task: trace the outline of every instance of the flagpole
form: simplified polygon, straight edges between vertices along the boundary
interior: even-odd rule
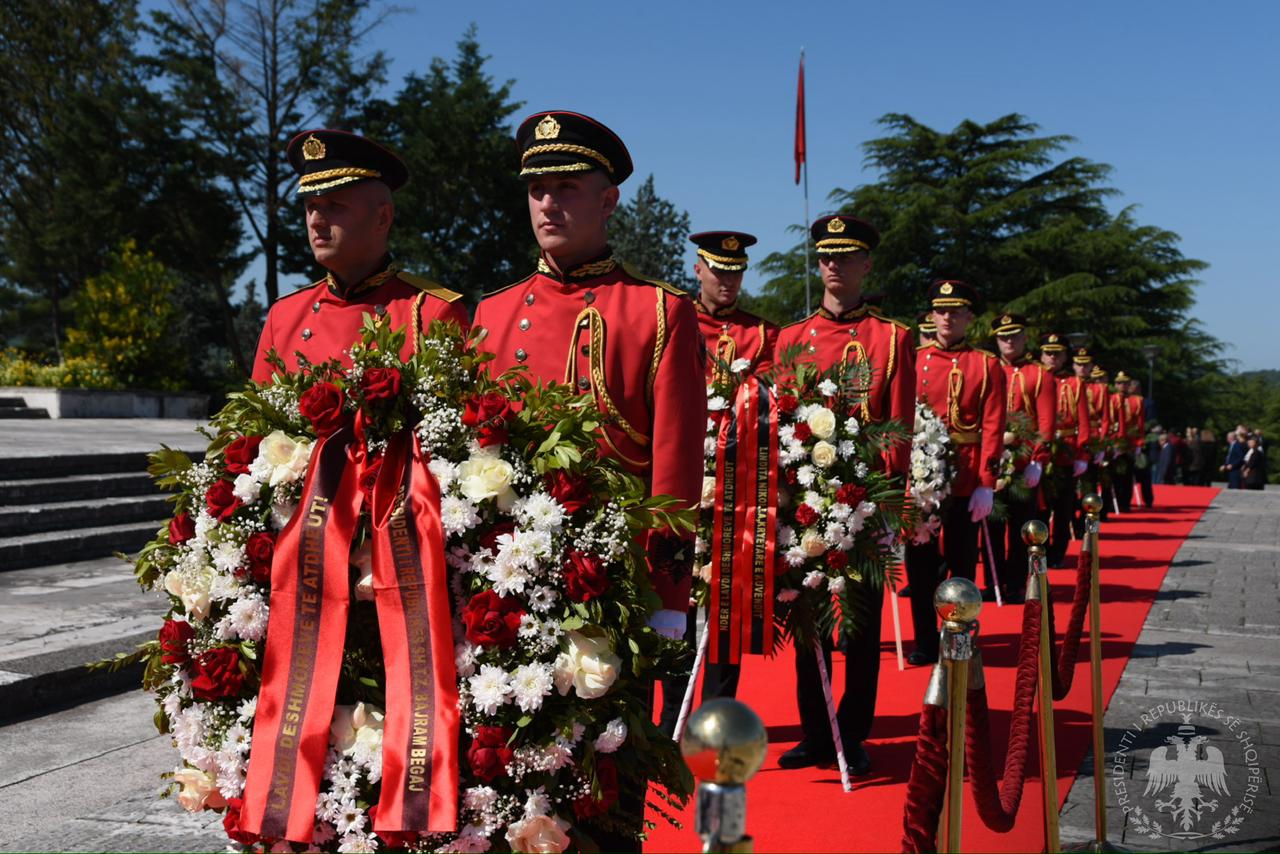
[[[803,178],[804,210],[804,218],[802,224],[803,241],[805,248],[805,312],[806,316],[812,313],[811,296],[811,260],[808,230],[810,222],[808,172],[807,167],[808,160],[807,153],[807,130],[805,136],[805,147],[804,158],[801,165]],[[802,46],[801,53],[801,68],[803,72],[805,50]]]

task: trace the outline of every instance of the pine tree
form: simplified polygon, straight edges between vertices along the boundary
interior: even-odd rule
[[[673,203],[657,194],[652,173],[638,188],[631,201],[619,205],[610,221],[609,232],[614,254],[644,275],[654,277],[690,291],[697,286],[684,261],[691,220],[686,212],[678,210]]]

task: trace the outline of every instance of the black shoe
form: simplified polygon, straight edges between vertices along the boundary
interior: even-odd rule
[[[983,589],[981,593],[981,598],[983,602],[996,602],[995,589],[989,587]]]
[[[807,741],[803,741],[783,754],[778,758],[778,767],[785,769],[796,769],[815,766],[830,765],[835,762],[834,748],[819,749]]]
[[[930,654],[920,650],[915,650],[907,656],[907,662],[914,666],[922,666],[934,664],[939,659],[936,653]]]
[[[845,750],[846,766],[851,777],[860,777],[868,775],[872,769],[872,764],[869,756],[862,743],[859,743]]]
[[[1007,590],[1002,592],[1004,603],[1016,605],[1025,603],[1025,592],[1021,590]]]
[[[909,598],[911,594],[910,586],[908,585],[903,587],[898,591],[897,595],[901,598]]]

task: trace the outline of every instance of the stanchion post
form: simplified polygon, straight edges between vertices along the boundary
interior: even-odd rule
[[[1035,597],[1041,604],[1041,618],[1038,691],[1039,695],[1040,750],[1045,851],[1054,854],[1060,851],[1055,732],[1053,710],[1053,669],[1051,623],[1049,610],[1052,606],[1045,564],[1044,544],[1048,538],[1048,528],[1040,520],[1031,520],[1023,526],[1021,533],[1028,550],[1028,599]]]
[[[695,829],[703,841],[703,851],[724,854],[749,854],[753,849],[753,840],[746,832],[746,783],[762,765],[767,752],[767,732],[761,719],[745,704],[733,699],[719,698],[704,703],[689,717],[680,744],[682,754],[691,772],[699,782],[696,801]]]
[[[947,789],[942,820],[939,825],[939,851],[957,854],[961,851],[961,839],[967,692],[969,685],[969,666],[973,653],[973,637],[977,627],[977,618],[982,606],[981,593],[974,582],[961,578],[950,578],[938,586],[934,598],[934,607],[942,621],[941,638],[941,658],[944,666],[948,714],[948,749],[949,757]]]

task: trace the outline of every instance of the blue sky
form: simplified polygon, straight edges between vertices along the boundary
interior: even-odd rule
[[[375,32],[370,42],[393,58],[389,86],[437,56],[452,57],[459,37],[473,21],[495,79],[513,78],[523,113],[561,107],[594,115],[619,132],[632,152],[638,176],[624,186],[624,195],[652,171],[658,191],[690,214],[694,230],[737,228],[760,236],[755,258],[793,243],[785,228],[803,219],[802,193],[793,183],[794,100],[799,49],[806,48],[811,215],[827,211],[827,191],[865,182],[860,143],[877,134],[876,117],[899,111],[946,130],[967,117],[984,122],[1013,111],[1026,114],[1048,134],[1070,134],[1079,140],[1064,155],[1079,155],[1114,165],[1115,206],[1138,205],[1138,220],[1178,232],[1186,255],[1208,261],[1195,313],[1245,369],[1280,368],[1280,338],[1271,324],[1280,314],[1275,248],[1280,245],[1280,101],[1280,3],[1263,1],[1214,4],[1182,2],[856,2],[645,3],[419,3]],[[749,290],[761,280],[748,271]]]

